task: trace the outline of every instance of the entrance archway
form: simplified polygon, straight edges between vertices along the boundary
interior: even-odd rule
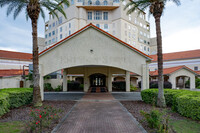
[[[106,75],[98,73],[94,73],[96,74],[93,74],[89,76],[90,78],[90,87],[106,87]]]

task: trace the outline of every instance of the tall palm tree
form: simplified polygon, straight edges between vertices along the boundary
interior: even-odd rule
[[[0,6],[1,8],[5,6],[7,6],[7,16],[13,13],[13,16],[15,20],[16,18],[23,9],[25,9],[25,10],[27,21],[29,17],[31,19],[32,27],[32,31],[33,55],[33,105],[36,106],[41,106],[42,104],[41,96],[40,91],[39,81],[40,81],[39,67],[38,54],[38,42],[37,38],[38,34],[37,31],[37,27],[39,15],[41,15],[44,20],[45,18],[44,8],[45,8],[51,13],[54,18],[55,15],[58,19],[58,14],[57,16],[56,11],[58,11],[64,15],[65,18],[66,16],[66,15],[63,9],[63,4],[69,6],[69,4],[68,0],[0,0]]]
[[[136,10],[140,8],[139,13],[141,13],[141,11],[145,11],[148,7],[149,11],[149,13],[152,14],[155,20],[156,27],[157,43],[157,49],[158,67],[158,89],[159,89],[157,102],[157,106],[161,107],[165,107],[166,106],[164,94],[163,85],[163,63],[162,46],[162,37],[161,32],[160,19],[163,13],[163,11],[167,2],[171,1],[175,3],[177,6],[181,4],[180,1],[181,0],[131,0],[126,4],[124,9],[126,9],[130,6],[132,8],[128,9],[127,14],[130,14]]]

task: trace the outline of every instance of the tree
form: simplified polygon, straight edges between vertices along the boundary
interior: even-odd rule
[[[9,16],[12,12],[13,14],[14,20],[24,8],[25,10],[27,21],[29,17],[30,18],[32,26],[32,31],[33,55],[33,105],[36,106],[41,106],[42,104],[41,96],[40,91],[39,81],[40,81],[39,67],[38,52],[38,45],[37,34],[38,36],[37,30],[37,26],[39,15],[41,15],[44,20],[45,18],[44,8],[45,8],[50,12],[53,17],[55,16],[58,18],[56,11],[58,11],[62,14],[63,14],[66,19],[66,15],[63,9],[63,4],[69,6],[69,4],[68,0],[0,0],[0,6],[1,8],[5,6],[7,6],[7,16]]]
[[[163,63],[162,46],[162,38],[160,22],[161,17],[163,13],[163,11],[167,2],[171,1],[175,3],[177,6],[180,5],[180,0],[131,0],[125,5],[124,10],[128,8],[129,7],[131,7],[132,8],[128,9],[127,14],[130,14],[136,10],[140,9],[139,10],[139,15],[141,12],[142,11],[146,11],[144,10],[149,9],[149,13],[154,16],[156,26],[157,44],[157,49],[158,67],[158,89],[159,89],[157,102],[157,106],[161,107],[165,107],[166,106],[164,94],[163,83]]]

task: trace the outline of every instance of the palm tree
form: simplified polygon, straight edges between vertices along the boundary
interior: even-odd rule
[[[156,27],[157,43],[157,48],[158,66],[158,89],[159,89],[157,102],[157,106],[161,107],[165,107],[166,106],[164,94],[163,85],[163,63],[162,46],[162,37],[161,32],[160,19],[163,13],[163,11],[167,2],[171,1],[175,3],[177,6],[180,5],[180,0],[130,0],[126,5],[124,9],[124,10],[128,8],[129,6],[132,8],[128,9],[127,14],[130,14],[136,10],[140,8],[139,13],[141,13],[141,11],[145,11],[148,7],[149,11],[149,13],[152,14],[155,20]]]
[[[44,20],[45,18],[44,8],[46,8],[51,13],[54,18],[55,15],[58,19],[58,15],[56,14],[56,10],[63,14],[65,18],[66,16],[66,15],[63,9],[63,4],[69,6],[69,4],[68,0],[0,0],[0,6],[1,8],[5,6],[7,6],[7,16],[13,13],[13,16],[15,20],[16,18],[23,9],[25,9],[25,10],[27,21],[29,17],[31,19],[32,27],[32,32],[33,52],[33,105],[36,106],[41,106],[42,104],[41,96],[40,91],[39,81],[40,81],[39,67],[38,54],[38,45],[37,34],[38,36],[37,30],[37,26],[39,15],[41,15]]]

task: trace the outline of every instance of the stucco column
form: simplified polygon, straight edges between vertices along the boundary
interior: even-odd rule
[[[84,75],[84,92],[87,92],[89,88],[89,84],[88,71],[86,67],[85,69],[84,72],[85,70]]]
[[[170,81],[172,85],[172,89],[176,89],[176,78],[172,75],[170,75],[169,78],[169,83]]]
[[[110,70],[110,68],[108,68],[108,79],[107,77],[108,81],[107,79],[108,85],[108,91],[111,92],[112,92],[112,74]]]
[[[130,92],[130,72],[128,71],[126,71],[126,92]]]
[[[42,102],[44,99],[44,85],[43,72],[43,68],[41,63],[39,66],[39,69],[40,78],[40,82],[39,86],[40,84],[40,90]]]
[[[143,64],[142,67],[142,71],[141,84],[141,90],[149,89],[149,71],[148,62],[147,64]]]
[[[67,88],[67,69],[64,69],[63,72],[63,90],[65,93],[68,89]]]
[[[196,88],[195,83],[195,76],[196,75],[190,77],[190,89],[195,89]]]

